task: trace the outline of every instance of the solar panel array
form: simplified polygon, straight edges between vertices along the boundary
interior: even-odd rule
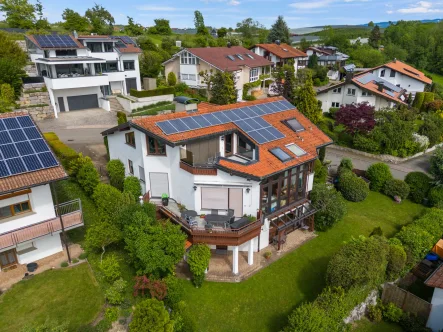
[[[23,116],[4,118],[0,119],[0,178],[58,166],[58,162],[32,120],[29,115]]]
[[[123,41],[126,44],[131,44],[136,45],[136,44],[133,39],[128,36],[111,36],[112,39],[115,39]]]
[[[383,79],[378,77],[375,75],[371,73],[370,73],[356,79],[361,83],[364,84],[370,83],[368,82],[374,81],[377,83],[383,83],[384,86],[389,89],[395,92],[399,92],[403,89]]]
[[[237,109],[222,111],[170,120],[162,121],[157,123],[161,130],[167,135],[190,131],[228,123],[234,123],[245,132],[259,144],[262,144],[285,137],[283,134],[262,118],[262,116],[280,112],[296,108],[287,100],[279,101],[243,107]]]
[[[40,46],[44,48],[78,48],[78,46],[76,42],[68,35],[35,35],[34,37]]]

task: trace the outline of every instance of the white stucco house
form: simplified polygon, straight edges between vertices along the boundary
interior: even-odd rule
[[[240,46],[228,46],[225,47],[186,48],[177,53],[170,59],[163,63],[166,77],[170,72],[174,73],[178,81],[186,83],[190,88],[206,89],[207,85],[204,81],[203,77],[198,74],[202,71],[207,73],[219,71],[226,72],[230,72],[234,74],[238,100],[241,101],[243,97],[243,85],[247,83],[258,81],[261,74],[270,74],[270,67],[273,63],[261,56],[256,54],[245,48]]]
[[[7,273],[8,269],[13,268],[17,265],[30,263],[63,251],[60,234],[63,230],[69,230],[83,225],[81,205],[79,200],[63,203],[55,206],[51,192],[51,183],[68,178],[66,173],[53,154],[29,115],[22,113],[5,113],[0,115],[0,273]]]
[[[432,331],[437,332],[442,331],[443,327],[443,265],[441,265],[433,272],[425,282],[425,285],[434,288],[431,304],[432,304],[431,309],[427,323],[427,327],[432,329]]]
[[[171,201],[184,205],[194,216],[211,215],[217,221],[201,218],[191,223],[179,212],[160,205],[158,210],[166,217],[181,225],[191,243],[205,242],[214,249],[233,251],[233,273],[238,274],[238,251],[249,251],[248,263],[252,265],[253,253],[263,249],[294,229],[305,227],[313,230],[313,210],[307,196],[313,185],[313,165],[319,148],[332,143],[330,139],[281,96],[256,101],[220,106],[207,103],[185,104],[187,100],[178,100],[176,113],[137,118],[101,133],[108,138],[110,159],[121,159],[126,167],[126,173],[138,177],[142,185],[145,198],[156,201],[164,194],[168,195]],[[256,220],[252,221],[244,216],[249,216]]]
[[[141,83],[138,57],[141,51],[132,39],[126,36],[88,35],[78,36],[75,32],[74,35],[26,35],[26,44],[31,61],[36,64],[38,75],[44,77],[44,81],[48,90],[51,103],[56,117],[59,112],[66,112],[100,107],[109,110],[109,106],[104,97],[114,93],[129,94],[130,89],[141,90]]]

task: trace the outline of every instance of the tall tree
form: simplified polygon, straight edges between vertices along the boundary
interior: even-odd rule
[[[316,69],[318,66],[318,57],[316,53],[313,53],[309,58],[307,67],[311,69]]]
[[[282,43],[286,43],[289,44],[291,43],[290,38],[290,34],[289,29],[287,24],[284,20],[283,16],[278,16],[277,20],[272,26],[268,36],[268,42],[274,42],[279,39]]]
[[[218,71],[212,76],[211,81],[210,93],[211,97],[210,101],[215,104],[224,105],[234,103],[237,101],[237,92],[235,84],[235,79],[232,73],[228,72],[222,72]]]
[[[299,46],[302,51],[306,51],[311,45],[311,42],[307,41],[306,38],[302,38],[300,42],[300,45]]]
[[[35,7],[26,0],[3,0],[0,4],[0,11],[2,11],[6,17],[6,22],[10,28],[15,28],[30,29],[34,28],[35,14]]]
[[[381,33],[380,29],[378,25],[376,25],[372,30],[370,35],[369,38],[368,43],[374,48],[378,48],[380,44],[381,38]]]
[[[297,88],[296,92],[295,105],[297,105],[298,110],[314,123],[318,123],[322,117],[322,110],[316,98],[316,93],[313,87],[313,83],[311,74],[308,70],[306,73],[306,79],[305,83]]]
[[[85,14],[85,17],[88,19],[91,26],[91,32],[96,33],[100,35],[108,35],[113,33],[113,25],[115,21],[111,13],[102,6],[97,4],[92,8],[88,9]]]
[[[89,26],[88,19],[71,9],[67,8],[63,11],[62,17],[64,21],[62,24],[63,24],[64,29],[71,32],[75,31],[80,32],[86,32],[89,28]]]
[[[40,0],[37,0],[36,4],[35,5],[35,11],[37,15],[37,19],[35,23],[35,28],[38,30],[50,30],[50,25],[47,19],[43,15],[43,6]]]
[[[165,35],[169,35],[172,34],[172,31],[170,27],[169,20],[163,19],[154,19],[155,25],[154,27],[157,34]]]
[[[246,18],[248,19],[245,19],[241,22],[237,23],[237,27],[236,31],[242,33],[243,38],[250,39],[256,36],[258,36],[260,30],[266,29],[265,28],[262,24],[257,21],[255,21],[251,18]]]
[[[271,87],[271,92],[274,94],[280,95],[286,98],[289,102],[294,102],[294,98],[295,88],[296,82],[295,71],[293,63],[289,63],[279,68],[279,69],[274,75],[275,80]]]
[[[226,37],[228,30],[225,28],[223,27],[217,30],[217,34],[218,38],[222,38]]]
[[[128,16],[128,23],[125,27],[125,31],[128,35],[133,36],[139,36],[143,34],[144,33],[144,29],[139,23],[135,23],[133,19],[133,18]]]
[[[143,77],[157,78],[161,71],[161,66],[163,59],[160,53],[156,51],[144,51],[142,56],[140,59],[140,73],[142,77]]]
[[[205,25],[203,16],[201,12],[197,10],[194,13],[194,21],[195,27],[197,31],[197,34],[202,35],[207,35],[209,34],[208,30]]]
[[[368,23],[368,27],[374,27],[374,25],[375,25],[373,21],[371,21]]]

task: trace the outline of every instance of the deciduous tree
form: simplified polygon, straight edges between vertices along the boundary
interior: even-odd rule
[[[158,19],[154,19],[155,26],[154,27],[157,34],[165,35],[169,35],[172,34],[172,30],[170,27],[169,20],[165,19],[160,19],[160,18]]]
[[[367,103],[360,103],[358,104],[352,104],[342,105],[335,115],[336,123],[344,125],[349,133],[353,134],[370,132],[375,126],[375,108]]]
[[[91,32],[96,33],[100,35],[107,35],[113,33],[113,26],[115,21],[111,13],[102,6],[95,3],[95,6],[91,8],[86,11],[85,16],[89,21],[91,28]]]
[[[62,17],[64,21],[62,24],[64,28],[65,29],[70,32],[76,31],[79,32],[84,32],[88,30],[89,28],[89,24],[88,19],[72,9],[66,8],[63,12]]]
[[[159,52],[153,51],[144,51],[142,56],[140,59],[140,73],[142,77],[143,77],[157,78],[161,71],[161,65],[163,60],[162,56]]]
[[[139,23],[135,23],[133,19],[133,18],[128,16],[128,23],[125,27],[125,31],[128,35],[133,36],[139,36],[143,34],[144,33],[144,29]]]
[[[208,30],[205,25],[203,16],[201,12],[197,10],[194,13],[194,24],[197,31],[197,34],[202,35],[207,35],[209,34]]]
[[[283,43],[291,44],[290,37],[289,29],[287,24],[284,20],[283,16],[278,16],[277,20],[272,26],[268,36],[268,42],[272,43],[278,40]]]
[[[5,20],[9,27],[14,28],[30,29],[34,28],[35,16],[35,7],[26,0],[3,0],[0,4],[0,9],[4,14],[6,18]]]
[[[308,72],[306,74],[306,80],[304,84],[298,87],[297,86],[295,101],[295,105],[297,105],[298,110],[308,118],[314,123],[318,123],[322,117],[322,110],[316,98],[316,94],[313,87],[312,75]]]
[[[163,302],[153,298],[154,299],[147,299],[138,303],[135,308],[132,320],[130,324],[130,330],[134,332],[172,332],[174,329],[174,325],[170,318],[168,311],[165,308]]]
[[[228,32],[226,28],[223,27],[217,30],[217,34],[218,38],[222,38],[226,37],[227,33]]]
[[[101,258],[101,262],[105,251],[106,247],[113,243],[119,242],[122,238],[122,235],[119,229],[114,223],[106,221],[102,221],[96,220],[88,229],[86,235],[86,245],[88,249],[93,250],[102,249]]]
[[[217,71],[211,78],[210,93],[211,97],[210,102],[220,105],[224,105],[234,103],[237,101],[237,91],[235,85],[235,81],[234,74],[227,72],[223,72]]]

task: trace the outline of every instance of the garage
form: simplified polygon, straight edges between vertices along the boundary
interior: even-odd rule
[[[97,94],[89,94],[87,95],[71,96],[67,97],[68,107],[69,107],[69,111],[82,110],[86,109],[97,108],[99,107]]]
[[[136,78],[126,78],[126,88],[128,95],[130,91],[132,89],[138,90],[137,89],[137,85]]]

